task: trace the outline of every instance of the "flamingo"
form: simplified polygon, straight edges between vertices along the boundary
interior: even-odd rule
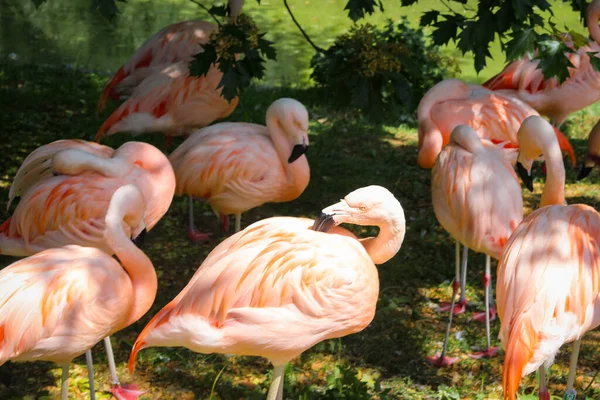
[[[133,371],[137,354],[142,349],[155,346],[183,346],[200,353],[220,353],[261,356],[270,360],[274,367],[273,379],[267,396],[268,400],[282,399],[284,367],[286,363],[317,343],[327,339],[340,337],[361,331],[373,320],[380,287],[376,265],[384,263],[397,253],[403,241],[405,230],[405,218],[401,203],[386,189],[379,186],[369,186],[352,192],[339,202],[322,210],[321,216],[315,221],[303,218],[275,217],[256,222],[222,242],[209,254],[186,287],[149,322],[135,342],[129,361],[129,369]],[[379,236],[358,240],[349,232],[340,228],[330,233],[320,232],[343,222],[380,227]]]
[[[576,52],[564,54],[572,65],[569,69],[570,77],[560,85],[556,77],[545,79],[539,65],[539,60],[526,56],[507,65],[502,72],[485,82],[484,86],[492,90],[507,94],[518,98],[549,118],[555,126],[560,127],[570,114],[586,107],[600,100],[600,72],[596,71],[591,63],[589,53],[595,53],[600,52],[600,29],[598,22],[600,15],[600,0],[594,0],[588,5],[586,13],[586,20],[590,35],[593,39],[585,46],[579,48]],[[572,43],[566,42],[570,49],[574,47]],[[593,57],[600,57],[600,55],[596,54]]]
[[[505,143],[506,147],[518,148],[517,132],[523,120],[530,115],[539,115],[535,110],[516,98],[496,92],[490,90],[478,85],[468,84],[456,79],[449,79],[438,83],[425,94],[418,107],[419,134],[418,153],[418,164],[423,168],[432,168],[438,155],[443,147],[447,144],[452,130],[458,125],[468,125],[474,129],[479,137],[490,140],[495,143]],[[575,155],[569,140],[556,128],[556,134],[562,149],[566,152],[575,166]]]
[[[177,182],[176,193],[189,195],[189,229],[188,236],[193,240],[198,241],[206,239],[208,234],[196,232],[193,217],[193,197],[205,199],[217,215],[223,215],[225,226],[228,214],[236,214],[235,231],[239,232],[241,228],[241,213],[267,202],[283,202],[295,200],[306,188],[310,179],[310,168],[305,154],[308,149],[308,112],[300,102],[289,98],[281,98],[272,103],[266,114],[266,126],[248,123],[220,123],[198,130],[183,142],[169,157],[174,169]]]
[[[145,231],[144,215],[145,207],[144,196],[138,188],[132,185],[126,185],[116,190],[111,199],[106,216],[105,240],[117,256],[121,263],[97,248],[72,245],[49,249],[14,263],[0,271],[0,365],[9,360],[18,361],[52,361],[62,366],[61,400],[68,399],[68,385],[69,365],[72,359],[82,354],[104,338],[132,324],[147,312],[154,300],[157,289],[157,277],[151,261],[130,239],[138,240]]]
[[[134,183],[142,192],[147,206],[144,218],[145,227],[149,231],[168,210],[175,191],[175,178],[171,165],[164,154],[149,144],[134,142],[126,143],[116,150],[96,143],[79,140],[60,140],[37,148],[26,158],[17,173],[9,192],[9,205],[21,193],[21,199],[12,216],[0,226],[0,253],[4,255],[27,256],[52,248],[72,244],[98,248],[109,254],[113,254],[113,249],[105,240],[105,216],[112,197],[118,188],[129,183]],[[110,338],[104,340],[108,357],[114,394],[120,399],[127,399],[136,394],[134,385],[121,385],[117,376]],[[86,351],[86,357],[90,381],[90,391],[94,399],[92,358],[91,351]]]
[[[493,356],[498,349],[491,346],[490,331],[490,314],[495,314],[490,308],[491,280],[490,257],[499,258],[504,244],[523,217],[523,204],[520,185],[513,169],[500,146],[478,137],[472,128],[465,125],[459,125],[452,130],[449,144],[440,152],[432,171],[432,201],[437,219],[456,241],[456,275],[453,287],[449,322],[441,354],[427,358],[436,366],[445,366],[455,362],[459,359],[446,357],[446,352],[453,314],[458,311],[455,307],[455,299],[460,281],[462,288],[458,306],[463,310],[466,303],[464,284],[466,274],[468,248],[487,254],[484,281],[486,310],[485,314],[487,346],[485,351],[474,353],[473,357]],[[459,264],[461,242],[464,246],[462,264],[463,277],[461,281]]]
[[[583,165],[582,166],[578,175],[577,180],[581,180],[588,176],[594,167],[600,163],[600,119],[594,126],[590,132],[588,139],[587,145],[587,149]]]
[[[135,88],[148,77],[161,71],[168,66],[181,62],[187,65],[193,60],[193,56],[203,51],[203,46],[210,41],[210,35],[218,28],[215,24],[199,20],[191,20],[177,23],[167,26],[152,36],[138,48],[127,63],[121,66],[105,86],[101,95],[98,105],[98,111],[103,110],[109,97],[117,100],[123,96],[129,97]],[[244,0],[228,0],[229,22],[235,22],[243,7]],[[218,73],[215,76],[216,66],[212,66],[209,70],[213,72],[210,79],[220,81],[222,74]]]
[[[562,344],[574,341],[565,397],[574,399],[576,394],[573,387],[581,337],[588,331],[600,325],[600,305],[598,301],[600,294],[600,215],[592,208],[583,204],[566,205],[564,194],[565,172],[559,150],[548,123],[542,119],[532,117],[525,121],[520,131],[536,130],[538,134],[529,136],[529,144],[522,140],[519,161],[522,166],[518,171],[529,186],[531,162],[542,153],[546,159],[547,177],[539,209],[523,220],[508,241],[498,266],[497,296],[498,300],[498,315],[501,321],[500,338],[506,351],[503,370],[504,399],[514,400],[521,378],[539,368],[540,376],[540,399],[549,400],[543,364],[550,365]]]

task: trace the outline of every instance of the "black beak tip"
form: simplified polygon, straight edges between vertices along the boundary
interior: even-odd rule
[[[578,175],[577,178],[578,181],[583,179],[587,177],[589,175],[593,168],[591,167],[587,167],[584,165],[583,165],[580,170]]]
[[[138,235],[136,238],[132,238],[132,242],[139,248],[142,248],[147,231],[147,230],[145,227]]]
[[[292,152],[288,160],[288,163],[292,163],[302,156],[303,155],[307,153],[308,149],[308,145],[304,144],[298,144],[293,147]]]
[[[317,218],[316,218],[312,228],[314,231],[327,232],[334,226],[335,226],[335,222],[332,215],[321,212]]]
[[[532,177],[523,166],[520,162],[517,162],[517,169],[518,173],[526,187],[530,192],[533,192],[533,181]]]

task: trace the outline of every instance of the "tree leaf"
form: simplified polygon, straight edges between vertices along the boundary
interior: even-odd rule
[[[47,1],[48,0],[31,0],[33,4],[34,4],[36,8],[39,8],[39,6]]]
[[[203,47],[204,51],[195,55],[194,56],[192,61],[190,64],[190,76],[205,76],[208,72],[210,68],[213,64],[217,62],[217,55],[216,48],[211,44],[205,44]]]
[[[545,40],[539,42],[539,55],[535,58],[540,59],[539,68],[541,68],[545,78],[546,79],[556,76],[560,84],[569,77],[568,67],[574,67],[565,55],[566,52],[573,52],[573,50],[566,46],[565,43],[554,40]]]
[[[590,62],[594,69],[594,70],[599,71],[600,71],[600,58],[597,57],[600,53],[588,52],[587,53],[590,58]]]
[[[273,47],[273,42],[263,38],[263,36],[267,33],[262,33],[264,34],[259,35],[258,43],[258,47],[261,53],[268,59],[272,60],[276,60],[276,50],[274,46]]]
[[[438,17],[440,13],[436,10],[431,10],[422,14],[420,21],[420,25],[422,26],[426,26],[431,25],[437,22]]]
[[[507,60],[512,60],[517,58],[528,52],[534,51],[536,43],[537,36],[533,29],[529,28],[524,30],[513,32],[511,34],[512,39],[507,43],[505,51]]]
[[[383,6],[380,1],[378,2],[375,0],[348,0],[348,2],[343,10],[348,10],[349,17],[354,21],[356,21],[364,17],[365,13],[370,14],[374,13],[376,7],[383,11]]]
[[[463,26],[464,21],[464,17],[460,15],[456,14],[443,14],[444,20],[437,21],[434,25],[435,29],[432,33],[432,37],[434,44],[439,45],[446,44],[452,39],[456,38],[458,28]]]
[[[214,6],[209,9],[209,13],[214,15],[215,16],[219,16],[223,17],[227,15],[227,6],[223,5],[224,6]]]

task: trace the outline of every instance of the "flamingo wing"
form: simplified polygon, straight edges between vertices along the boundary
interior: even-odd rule
[[[600,289],[600,216],[593,208],[579,204],[567,206],[559,205],[545,207],[535,211],[523,220],[509,240],[498,266],[497,296],[498,312],[501,322],[500,338],[506,351],[503,383],[508,393],[516,393],[521,377],[535,370],[544,362],[552,359],[562,344],[580,338],[584,333],[600,324],[600,316],[598,312]]]
[[[186,65],[192,60],[194,55],[202,51],[202,46],[209,41],[211,33],[216,29],[216,25],[205,21],[185,21],[167,26],[155,34],[142,44],[127,63],[121,67],[107,83],[101,95],[98,107],[99,111],[103,109],[108,98],[117,98],[121,95],[130,93],[149,76],[165,67],[182,61]]]
[[[109,158],[113,155],[114,151],[112,148],[92,142],[73,139],[75,140],[59,140],[39,147],[29,154],[18,169],[15,177],[9,191],[9,200],[7,208],[9,208],[14,198],[20,194],[25,194],[30,187],[35,184],[52,176],[52,159],[55,154],[62,150],[69,149],[76,149],[87,152],[100,157]]]
[[[152,319],[137,339],[130,360],[131,368],[139,349],[153,345],[186,346],[201,352],[233,352],[237,354],[263,355],[272,360],[297,354],[321,340],[356,332],[366,327],[373,317],[378,293],[377,270],[361,244],[355,239],[343,235],[315,232],[309,229],[313,221],[305,219],[278,217],[257,222],[225,241],[211,252],[181,293]]]
[[[93,346],[96,342],[109,334],[112,328],[107,322],[107,315],[113,315],[115,310],[121,309],[117,301],[112,301],[106,294],[114,284],[114,267],[122,269],[114,259],[98,249],[72,246],[48,250],[18,261],[0,271],[0,364],[11,359],[26,361],[38,359],[59,362],[67,362]]]

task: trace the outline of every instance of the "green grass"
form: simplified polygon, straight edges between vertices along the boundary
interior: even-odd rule
[[[471,360],[466,354],[485,345],[483,325],[467,323],[471,313],[482,306],[483,295],[481,281],[484,256],[471,253],[467,290],[471,306],[466,314],[456,317],[453,332],[463,331],[462,340],[453,338],[450,343],[450,356],[460,356],[460,362],[446,369],[432,368],[423,359],[441,348],[447,315],[434,313],[436,303],[450,298],[449,281],[453,274],[454,244],[436,221],[430,200],[430,173],[416,166],[416,134],[414,126],[400,126],[392,119],[381,125],[369,123],[354,112],[336,111],[330,107],[326,97],[317,89],[274,89],[252,88],[245,93],[230,120],[263,123],[265,110],[273,100],[283,96],[295,97],[306,105],[310,114],[310,150],[311,182],[300,198],[290,203],[268,204],[244,214],[243,227],[259,219],[277,215],[314,217],[321,209],[361,186],[377,184],[387,187],[399,198],[406,212],[407,232],[403,246],[397,256],[380,267],[381,292],[375,319],[362,333],[318,344],[289,365],[286,377],[286,399],[501,399],[501,354],[492,360]],[[132,345],[137,335],[152,316],[181,290],[211,249],[224,237],[210,209],[197,207],[199,227],[216,234],[208,244],[196,245],[186,239],[186,204],[184,198],[175,198],[170,210],[149,234],[144,248],[158,272],[159,287],[155,305],[139,322],[116,334],[113,339],[120,377],[125,383],[134,380],[147,392],[142,399],[208,399],[217,374],[222,373],[214,388],[213,399],[264,399],[270,377],[269,364],[261,358],[197,354],[182,348],[154,348],[142,351],[138,359],[136,373],[131,377],[124,367]],[[104,79],[72,71],[26,66],[0,65],[0,125],[2,129],[0,168],[0,208],[5,208],[9,185],[24,157],[36,147],[60,138],[91,138],[107,114],[95,115],[94,110]],[[49,362],[6,364],[0,368],[0,399],[57,398],[60,375],[58,367]],[[598,331],[586,335],[582,348],[576,387],[580,393],[589,385],[599,366],[597,356]],[[596,183],[600,177],[596,170],[584,183],[575,183],[575,170],[567,169],[567,201],[600,206],[600,194]],[[566,128],[580,159],[585,149],[585,137],[597,118],[590,112],[582,111],[571,118]],[[94,347],[98,398],[109,398],[109,377],[103,346]],[[72,368],[70,386],[71,398],[88,398],[84,357],[78,357]],[[562,351],[550,373],[550,391],[561,395],[566,381],[568,352]],[[524,193],[529,209],[536,208],[543,182],[537,177],[534,194]],[[136,139],[162,146],[165,138],[159,134],[145,134]],[[521,393],[536,393],[534,375],[523,379]],[[590,398],[600,398],[600,384],[594,380],[584,394]],[[126,135],[117,135],[106,142],[113,147],[132,138]],[[355,229],[358,235],[374,234],[373,228]],[[492,326],[495,346],[499,324],[496,320]],[[0,265],[7,265],[15,259],[0,256]],[[384,395],[377,395],[384,389],[390,390]]]

